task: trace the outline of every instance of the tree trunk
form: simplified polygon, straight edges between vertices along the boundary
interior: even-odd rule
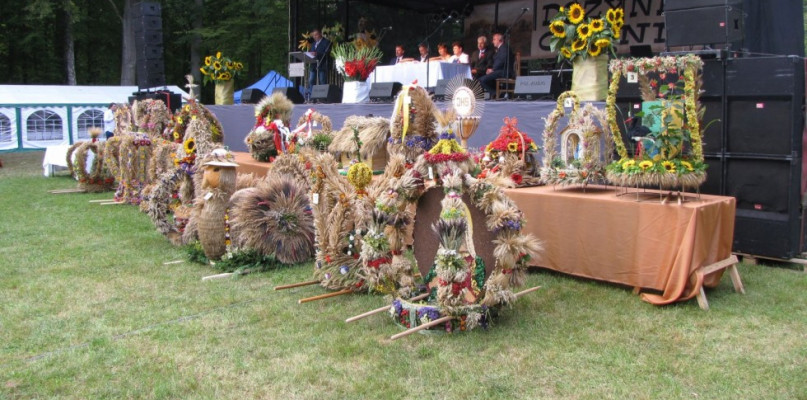
[[[64,29],[65,59],[66,73],[67,85],[76,86],[75,58],[73,28],[73,20],[72,11],[70,3],[70,0],[63,0],[65,31]]]
[[[195,17],[193,21],[193,39],[191,40],[190,53],[190,72],[194,79],[194,82],[201,87],[202,83],[202,79],[200,71],[201,63],[201,57],[200,53],[202,40],[200,32],[203,26],[202,22],[204,13],[204,0],[195,0]],[[196,90],[197,98],[202,90]]]
[[[136,85],[135,75],[137,59],[136,50],[134,24],[132,20],[132,0],[125,0],[122,21],[123,26],[122,33],[122,51],[121,74],[121,79],[120,84],[123,86],[131,86]]]

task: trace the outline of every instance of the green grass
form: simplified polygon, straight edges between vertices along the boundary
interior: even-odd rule
[[[41,177],[41,152],[0,154],[4,166],[0,171],[0,398],[143,398],[222,399],[245,398],[521,399],[546,398],[577,399],[721,399],[807,399],[807,274],[797,270],[743,264],[739,268],[748,294],[734,294],[729,277],[707,293],[712,310],[703,312],[694,300],[660,308],[644,303],[628,289],[546,272],[531,272],[527,283],[544,287],[503,312],[490,330],[452,335],[414,335],[391,343],[387,338],[401,330],[382,314],[348,325],[343,319],[383,305],[383,298],[356,294],[300,305],[295,300],[324,293],[317,285],[276,292],[273,286],[311,279],[311,264],[205,283],[199,278],[218,272],[210,267],[187,263],[162,265],[185,255],[157,233],[146,215],[129,206],[101,206],[87,202],[110,194],[49,195],[46,190],[74,187],[74,182],[63,173],[51,178]]]

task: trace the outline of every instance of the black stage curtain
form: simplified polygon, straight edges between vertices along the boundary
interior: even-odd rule
[[[763,0],[744,0],[743,6],[746,17],[745,24],[745,34],[743,47],[752,53],[759,53],[781,55],[796,55],[804,58],[804,7],[801,0],[779,0],[775,1]]]

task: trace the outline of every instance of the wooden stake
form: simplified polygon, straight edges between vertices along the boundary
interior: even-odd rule
[[[451,316],[445,316],[429,322],[407,330],[403,332],[397,334],[390,337],[391,340],[395,340],[402,337],[407,336],[418,331],[423,330],[442,323],[449,321],[455,317]]]
[[[114,202],[114,199],[95,199],[93,200],[89,200],[89,203],[99,203],[110,202]]]
[[[387,310],[391,307],[388,305],[364,313],[347,319],[344,321],[347,323],[353,322],[382,312]],[[430,293],[425,293],[420,295],[419,295],[409,299],[406,301],[414,302],[428,297]]]
[[[314,281],[301,282],[292,284],[277,286],[273,289],[276,290],[282,290],[287,289],[304,286],[312,285],[320,283],[320,281],[318,280],[312,280]]]
[[[517,298],[521,296],[532,292],[537,290],[541,288],[541,286],[537,286],[535,287],[529,288],[515,294],[516,299]]]
[[[222,273],[220,274],[213,275],[202,277],[202,279],[200,280],[205,281],[215,279],[219,279],[229,277],[233,275],[233,273]]]
[[[334,297],[346,294],[353,293],[352,289],[344,289],[337,292],[329,293],[321,295],[305,298],[298,300],[298,304],[319,300],[327,298]]]
[[[103,206],[104,205],[115,205],[128,204],[125,202],[116,202],[112,201],[114,202],[98,203],[96,203]]]
[[[82,189],[75,188],[71,189],[60,189],[47,191],[51,194],[58,194],[79,193],[86,193],[86,190]]]
[[[164,262],[163,265],[179,264],[180,263],[184,262],[184,260],[176,260],[172,261]]]

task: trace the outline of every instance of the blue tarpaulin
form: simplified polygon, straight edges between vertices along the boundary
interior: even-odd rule
[[[239,104],[241,103],[241,97],[243,89],[258,89],[262,91],[267,95],[271,94],[275,87],[281,87],[294,86],[293,82],[275,71],[269,71],[266,75],[256,82],[249,86],[238,91],[234,91],[234,103]]]

